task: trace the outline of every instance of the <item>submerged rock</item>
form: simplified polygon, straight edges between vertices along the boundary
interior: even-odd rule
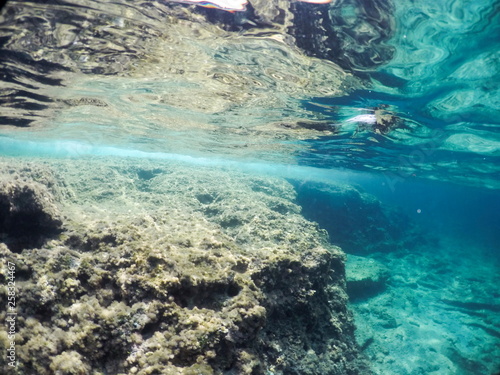
[[[410,248],[422,243],[425,239],[416,227],[401,210],[385,206],[374,196],[359,190],[349,185],[297,181],[294,182],[298,192],[298,202],[303,208],[302,213],[307,219],[315,221],[328,232],[332,244],[340,246],[343,250],[350,254],[361,255],[366,255],[376,252],[388,252],[403,248]]]
[[[62,224],[59,213],[53,202],[53,198],[46,186],[31,179],[23,179],[17,174],[11,171],[4,174],[0,177],[0,241],[5,242],[11,251],[18,252],[23,250],[40,246],[49,238],[60,233]]]
[[[354,337],[354,326],[345,291],[344,256],[339,249],[328,245],[324,232],[300,216],[293,187],[284,180],[243,175],[236,172],[141,161],[74,160],[49,162],[45,168],[47,175],[57,176],[52,190],[58,208],[65,216],[65,232],[44,244],[15,254],[0,242],[1,257],[16,264],[19,276],[17,345],[18,373],[26,375],[107,373],[114,374],[354,374],[369,373],[359,356]],[[30,181],[32,172],[16,167],[16,160],[9,160],[9,167]],[[8,339],[1,331],[0,346],[4,352]],[[3,176],[8,167],[2,162],[0,169]],[[144,171],[155,170],[144,179]],[[3,290],[0,299],[6,300]]]
[[[386,282],[389,277],[388,269],[381,263],[373,259],[351,255],[349,255],[346,265],[347,292],[351,300],[367,299],[384,291],[386,287]]]

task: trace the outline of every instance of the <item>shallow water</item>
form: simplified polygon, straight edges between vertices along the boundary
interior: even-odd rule
[[[154,1],[143,2],[74,0],[66,1],[48,0],[40,2],[8,1],[0,16],[0,157],[33,160],[40,158],[70,160],[89,157],[132,158],[213,168],[232,168],[252,176],[271,176],[288,180],[295,188],[303,216],[328,231],[331,245],[339,245],[345,252],[384,264],[390,271],[384,291],[352,302],[358,328],[358,341],[377,374],[492,374],[500,370],[500,336],[498,280],[500,257],[500,121],[500,54],[500,4],[496,0],[469,1],[344,0],[323,4],[287,1],[254,1],[243,11],[226,11],[182,2]],[[347,193],[336,186],[345,184],[365,193]]]

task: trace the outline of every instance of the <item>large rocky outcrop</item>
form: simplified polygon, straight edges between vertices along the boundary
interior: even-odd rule
[[[412,248],[426,241],[432,241],[434,238],[425,238],[420,230],[410,221],[408,217],[401,209],[385,206],[374,196],[357,189],[351,185],[343,184],[330,184],[300,181],[294,182],[298,193],[298,203],[302,205],[303,209],[302,213],[307,219],[315,221],[330,234],[330,242],[339,246],[348,253],[360,255],[366,255],[376,252],[388,252],[403,248]]]
[[[10,167],[30,182],[34,175],[46,176],[46,193],[53,195],[58,209],[65,215],[64,232],[40,246],[14,253],[0,242],[1,257],[16,264],[18,296],[17,303],[17,370],[19,374],[220,374],[359,374],[368,372],[359,357],[354,337],[354,327],[345,292],[344,255],[339,249],[328,245],[324,232],[300,215],[292,186],[283,180],[242,175],[236,172],[143,161],[103,160],[56,161],[24,169],[21,161],[9,160]],[[0,347],[4,350],[8,341],[4,332],[0,332]],[[6,174],[6,164],[0,164],[2,176]],[[0,299],[5,300],[6,294],[3,290]]]

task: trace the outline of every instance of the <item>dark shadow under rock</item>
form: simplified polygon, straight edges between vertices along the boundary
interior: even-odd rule
[[[0,241],[4,242],[12,252],[20,252],[25,249],[29,249],[42,246],[46,240],[60,233],[62,224],[57,209],[53,203],[53,199],[46,187],[33,181],[29,182],[17,181],[8,181],[4,179],[0,181]]]
[[[349,255],[346,265],[347,292],[349,296],[350,300],[354,301],[367,299],[383,292],[387,287],[386,283],[389,276],[389,270],[381,263],[372,259],[368,258]]]

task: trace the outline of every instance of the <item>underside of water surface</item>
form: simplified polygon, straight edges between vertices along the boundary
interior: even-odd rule
[[[469,1],[355,0],[309,1],[295,0],[201,1],[10,0],[0,10],[0,252],[2,261],[16,264],[17,319],[14,341],[0,331],[2,354],[15,342],[14,362],[2,355],[0,364],[13,374],[322,374],[431,374],[498,375],[500,371],[500,115],[500,3],[495,0]],[[7,307],[9,272],[3,263],[1,302]],[[0,318],[7,323],[8,313],[2,306]]]

